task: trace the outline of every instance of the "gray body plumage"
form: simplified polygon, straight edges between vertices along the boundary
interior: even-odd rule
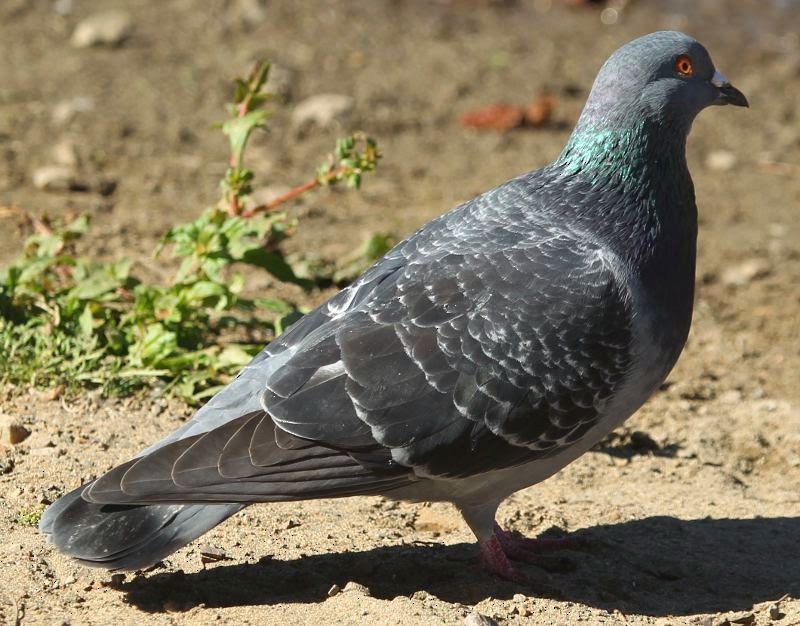
[[[702,46],[680,33],[658,33],[623,47],[606,63],[570,142],[555,163],[512,180],[438,217],[399,244],[352,285],[303,318],[270,345],[182,428],[87,486],[68,494],[47,511],[40,525],[60,550],[91,565],[134,569],[156,561],[250,503],[369,494],[416,500],[447,500],[459,507],[479,540],[489,537],[498,503],[512,492],[543,480],[586,451],[641,406],[666,377],[683,348],[691,321],[695,260],[696,216],[693,189],[684,158],[684,141],[695,112],[663,107],[650,116],[655,95],[628,80],[609,85],[603,73],[617,74],[620,59],[669,45],[691,51],[702,71],[714,70]],[[631,92],[647,95],[631,103]]]

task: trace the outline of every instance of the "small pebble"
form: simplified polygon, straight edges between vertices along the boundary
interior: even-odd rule
[[[771,273],[771,268],[768,262],[762,259],[749,259],[726,269],[722,275],[722,282],[729,286],[742,286],[754,280],[765,277]]]
[[[734,168],[737,162],[736,156],[731,152],[724,150],[716,150],[709,153],[705,163],[707,168],[713,171],[728,171]]]
[[[619,18],[619,13],[617,9],[612,7],[608,7],[603,9],[600,16],[601,23],[605,25],[612,25],[616,24]]]
[[[291,115],[291,124],[296,133],[301,134],[316,126],[324,129],[342,121],[354,108],[354,100],[349,96],[338,94],[320,94],[308,98],[297,104]]]
[[[71,591],[66,593],[63,597],[63,599],[66,604],[77,604],[81,603],[86,600],[76,592]]]
[[[54,12],[61,16],[66,16],[72,13],[73,8],[73,4],[72,0],[55,0],[53,4],[53,8]]]
[[[41,398],[46,401],[53,401],[59,399],[62,395],[64,393],[65,387],[63,384],[59,384],[41,393]]]
[[[245,25],[250,26],[254,26],[262,22],[267,16],[266,0],[235,0],[230,8],[232,19],[239,21]]]
[[[74,167],[78,165],[78,153],[74,142],[70,139],[62,139],[52,147],[51,153],[53,159],[56,164],[69,167]]]
[[[712,621],[712,626],[749,626],[755,623],[755,614],[750,611],[742,611],[740,612],[730,613],[722,617]]]
[[[485,615],[478,613],[473,612],[464,619],[464,626],[498,626],[498,623],[493,619]]]
[[[42,190],[56,192],[68,191],[74,185],[73,174],[73,169],[63,165],[52,165],[39,168],[35,170],[32,175],[32,182],[35,187]]]
[[[767,229],[770,236],[776,238],[782,238],[786,236],[788,232],[788,228],[785,224],[774,222],[768,225]]]
[[[43,446],[45,447],[34,448],[29,451],[30,456],[34,456],[47,457],[60,455],[60,449],[52,446]]]
[[[768,612],[770,620],[778,620],[783,619],[784,615],[777,604],[771,604],[768,608]]]
[[[0,443],[6,443],[14,445],[22,442],[30,436],[31,431],[27,428],[17,419],[7,415],[0,415]]]
[[[333,597],[337,595],[341,592],[341,588],[336,584],[333,584],[330,588],[327,593],[328,597]]]
[[[95,108],[93,99],[87,97],[79,96],[71,99],[61,101],[56,104],[52,111],[52,120],[58,124],[66,124],[77,114],[91,111]]]
[[[369,588],[359,583],[352,581],[348,581],[345,585],[343,589],[344,592],[357,592],[363,595],[367,596],[371,595]]]
[[[221,549],[207,544],[200,547],[201,562],[205,564],[208,563],[212,563],[232,559]]]
[[[132,28],[132,21],[130,15],[124,12],[111,10],[94,14],[81,21],[76,27],[71,38],[71,43],[74,47],[83,48],[102,45],[115,46],[120,44],[130,35]]]
[[[742,392],[738,390],[734,389],[730,389],[723,392],[718,395],[717,398],[718,401],[723,404],[737,404],[741,402],[743,397]]]

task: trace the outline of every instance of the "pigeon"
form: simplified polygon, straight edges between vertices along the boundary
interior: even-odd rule
[[[527,579],[509,560],[536,563],[559,540],[529,539],[501,528],[495,521],[497,507],[509,494],[543,481],[585,453],[629,417],[660,387],[684,348],[692,317],[698,215],[684,147],[695,116],[708,105],[749,106],[745,97],[717,70],[704,46],[684,33],[664,31],[646,35],[621,47],[603,64],[567,145],[553,163],[504,183],[430,221],[395,247],[353,283],[300,320],[270,344],[185,424],[129,461],[56,500],[44,513],[39,527],[59,551],[89,566],[134,570],[149,567],[252,503],[372,495],[408,501],[445,501],[455,505],[477,539],[484,569],[499,577],[520,582]]]

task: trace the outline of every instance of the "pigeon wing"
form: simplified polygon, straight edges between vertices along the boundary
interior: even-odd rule
[[[268,378],[262,404],[280,428],[296,436],[348,449],[379,445],[390,450],[393,461],[422,475],[466,476],[546,457],[579,440],[599,419],[608,400],[620,386],[630,366],[631,322],[626,293],[600,250],[581,239],[539,228],[535,236],[498,244],[496,249],[467,252],[441,242],[435,259],[428,254],[410,258],[377,295],[314,331]]]

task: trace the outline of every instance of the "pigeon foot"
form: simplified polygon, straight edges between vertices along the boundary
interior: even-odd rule
[[[502,579],[507,580],[521,584],[525,584],[529,582],[528,576],[522,572],[512,567],[506,554],[500,542],[496,536],[492,535],[488,540],[480,542],[480,558],[482,567],[488,572]]]
[[[493,534],[490,539],[480,544],[482,564],[486,570],[504,579],[522,583],[529,582],[525,574],[513,568],[510,563],[509,559],[539,566],[547,571],[564,572],[574,569],[574,564],[567,558],[552,556],[544,553],[565,549],[572,549],[583,545],[580,540],[572,538],[528,538],[515,531],[508,531],[495,524]]]

